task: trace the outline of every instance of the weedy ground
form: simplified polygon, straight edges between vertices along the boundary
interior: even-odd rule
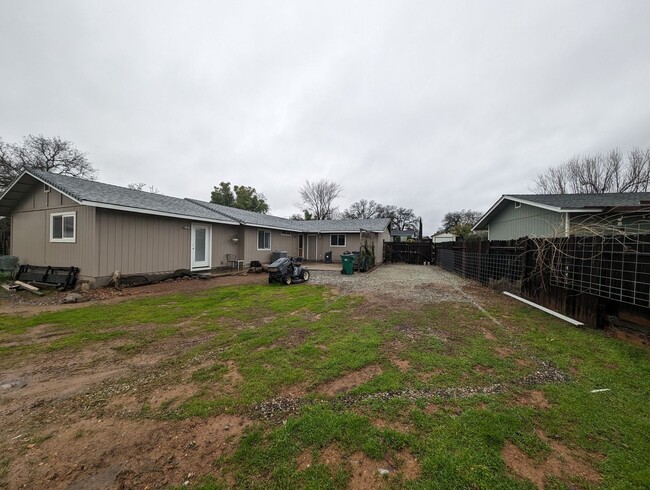
[[[26,315],[0,316],[0,486],[11,488],[260,488],[650,488],[650,352],[592,329],[578,329],[485,288],[454,283],[460,295],[429,295],[444,300],[409,301],[386,290],[357,295],[321,285],[269,286],[262,277],[259,283],[223,286],[215,279],[213,287]],[[438,271],[421,288],[450,289]]]

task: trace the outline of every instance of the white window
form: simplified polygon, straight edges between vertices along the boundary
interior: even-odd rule
[[[271,250],[271,232],[264,230],[258,230],[258,241],[257,250]]]
[[[515,202],[515,209],[517,209],[521,207],[521,203],[519,202]]]
[[[330,235],[330,245],[333,247],[345,247],[346,245],[346,235],[344,234],[334,234]]]
[[[54,213],[50,214],[50,242],[76,242],[76,212],[68,212],[66,213]]]
[[[291,232],[287,231],[281,231],[281,235],[284,236],[291,236]]]

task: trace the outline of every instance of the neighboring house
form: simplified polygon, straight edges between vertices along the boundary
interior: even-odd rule
[[[445,232],[441,232],[433,235],[431,236],[433,244],[447,242],[452,242],[456,241],[457,236],[454,234]]]
[[[307,260],[321,260],[331,250],[336,261],[343,251],[358,251],[362,240],[374,245],[377,261],[381,261],[383,242],[389,240],[389,219],[367,220],[297,221],[217,205],[202,201],[176,198],[67,176],[32,170],[22,173],[0,198],[0,216],[11,216],[11,254],[19,257],[21,263],[61,267],[74,266],[81,268],[79,278],[97,286],[108,283],[114,271],[119,270],[123,275],[168,272],[183,269],[202,271],[226,265],[226,254],[235,254],[248,265],[253,259],[268,264],[273,251],[285,251],[291,256],[303,256]]]
[[[509,240],[524,237],[555,237],[559,236],[650,232],[650,192],[638,193],[574,194],[548,195],[503,195],[473,227],[473,231],[487,230],[489,240]]]
[[[391,240],[395,242],[406,241],[410,239],[417,239],[418,231],[412,229],[408,230],[390,229]]]

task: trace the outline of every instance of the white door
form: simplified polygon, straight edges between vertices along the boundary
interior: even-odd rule
[[[211,268],[211,225],[192,223],[191,250],[191,270]]]

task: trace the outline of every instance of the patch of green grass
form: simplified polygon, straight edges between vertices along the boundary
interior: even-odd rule
[[[324,398],[316,390],[323,384],[370,365],[380,366],[382,373],[350,390],[357,395],[399,391],[408,388],[482,387],[519,380],[540,368],[539,360],[549,361],[571,375],[570,382],[505,388],[500,394],[428,400],[377,397],[350,407],[339,398],[305,407],[299,414],[288,416],[284,425],[262,422],[254,423],[233,453],[221,459],[218,465],[233,474],[238,485],[247,488],[345,488],[350,477],[350,466],[334,468],[318,463],[318,455],[333,443],[345,458],[358,451],[377,461],[406,448],[419,460],[420,478],[407,484],[413,488],[533,488],[531,482],[515,477],[506,467],[500,452],[509,440],[535,462],[543,462],[553,450],[544,437],[591,454],[591,463],[603,476],[602,488],[650,488],[650,424],[646,405],[650,397],[650,356],[647,350],[624,343],[593,330],[577,329],[525,306],[505,301],[495,303],[488,312],[503,324],[496,325],[470,303],[447,303],[416,308],[394,306],[385,312],[364,309],[362,298],[330,295],[326,288],[310,286],[290,288],[255,285],[209,289],[198,293],[136,299],[121,303],[90,306],[26,317],[7,315],[0,318],[0,342],[19,338],[22,346],[0,348],[0,358],[4,366],[19,356],[106,344],[119,338],[122,344],[114,348],[122,360],[148,349],[189,341],[190,347],[161,361],[159,368],[169,373],[155,381],[157,389],[182,382],[191,384],[191,398],[170,400],[156,410],[144,403],[138,417],[175,420],[229,413],[248,413],[252,406],[298,386],[311,399]],[[517,397],[531,389],[540,390],[550,407],[522,406]],[[60,334],[48,342],[30,342],[29,329],[45,324]],[[375,418],[409,427],[408,432],[378,428],[371,423]],[[305,451],[312,451],[314,464],[300,471],[295,459]],[[226,485],[216,475],[196,484],[194,488],[221,488]],[[410,362],[402,371],[390,363],[393,356]],[[548,483],[558,489],[569,483],[558,477]],[[592,393],[597,388],[609,388],[608,392]],[[497,339],[485,337],[485,328]],[[191,338],[205,338],[195,345]]]

